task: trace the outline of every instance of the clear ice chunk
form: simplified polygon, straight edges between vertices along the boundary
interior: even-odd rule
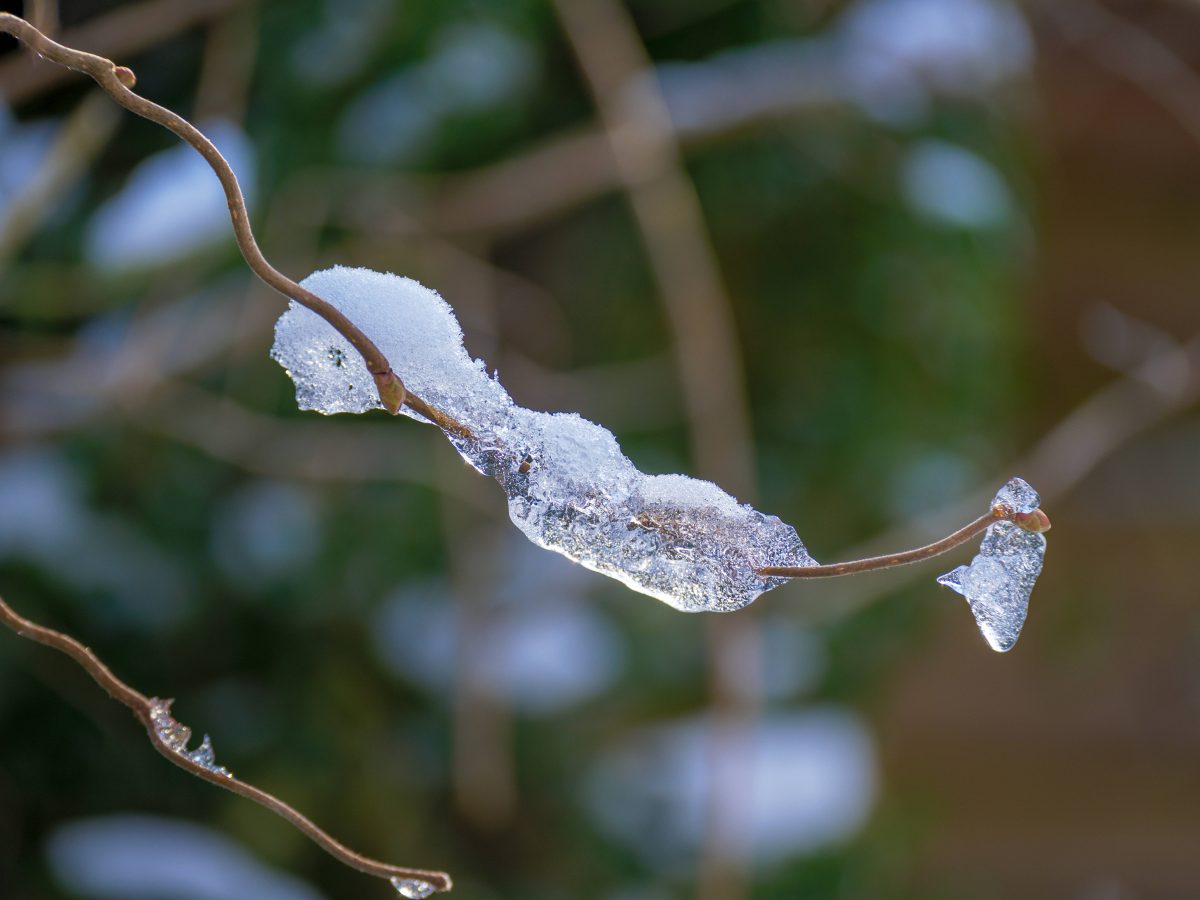
[[[1040,496],[1029,484],[1019,477],[1014,477],[1001,487],[993,499],[992,506],[1004,506],[1010,509],[1015,513],[1026,514],[1033,512],[1041,506]]]
[[[151,718],[158,736],[173,753],[185,758],[207,770],[226,777],[232,777],[232,773],[227,769],[216,764],[214,747],[209,736],[205,735],[200,745],[194,750],[189,750],[187,746],[193,733],[190,728],[174,719],[170,712],[172,700],[151,699]]]
[[[434,886],[428,882],[418,879],[402,879],[398,877],[393,877],[390,882],[401,896],[410,900],[424,900],[432,895],[436,890]]]
[[[992,649],[998,652],[1006,652],[1015,645],[1026,617],[1030,594],[1042,567],[1046,541],[1042,534],[1031,532],[1003,519],[988,527],[983,538],[980,551],[969,565],[959,567],[937,579],[939,583],[965,596],[980,630]],[[1013,482],[1009,482],[997,496],[998,501]]]
[[[510,518],[531,541],[684,611],[732,611],[788,579],[759,576],[755,570],[765,566],[796,567],[816,564],[791,526],[739,502],[712,483],[677,475],[645,475],[632,464],[609,431],[574,414],[536,412],[516,406],[497,380],[467,354],[454,312],[436,293],[407,278],[360,269],[337,267],[310,275],[302,284],[335,305],[376,343],[410,390],[471,429],[471,439],[451,438],[461,455],[477,470],[496,479],[507,494]],[[293,302],[277,322],[272,355],[295,382],[299,406],[327,414],[383,408],[359,354],[319,316]]]
[[[170,714],[171,701],[154,699],[151,703],[151,717],[158,736],[173,752],[182,753],[186,750],[186,746],[191,738],[191,728],[176,721]]]

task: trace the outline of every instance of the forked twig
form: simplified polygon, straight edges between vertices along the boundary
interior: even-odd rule
[[[267,285],[318,314],[337,330],[362,357],[375,382],[383,405],[395,415],[405,404],[446,431],[469,438],[471,431],[456,420],[407,391],[385,356],[372,340],[332,304],[306,289],[274,268],[261,252],[251,228],[244,198],[235,174],[226,160],[202,132],[181,116],[131,91],[136,79],[132,70],[96,55],[66,47],[53,41],[25,20],[8,13],[0,13],[0,30],[25,43],[47,60],[88,75],[119,104],[130,111],[170,130],[200,153],[219,179],[225,193],[237,244],[250,269]]]
[[[146,729],[149,739],[156,750],[177,766],[202,779],[259,804],[289,822],[343,864],[369,875],[391,881],[399,890],[405,882],[410,882],[410,896],[417,896],[416,886],[423,883],[435,891],[450,891],[454,883],[447,873],[398,867],[365,856],[342,844],[301,813],[280,799],[213,766],[208,767],[197,762],[180,749],[180,742],[171,740],[171,733],[164,725],[164,716],[173,729],[182,728],[169,717],[170,701],[162,701],[143,695],[117,677],[91,650],[69,635],[32,622],[17,613],[0,597],[0,622],[18,635],[57,650],[72,658],[115,700],[129,708]]]

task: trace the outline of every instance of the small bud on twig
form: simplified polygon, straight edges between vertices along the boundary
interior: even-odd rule
[[[1035,533],[1043,533],[1051,529],[1052,525],[1047,515],[1040,508],[1028,513],[1018,513],[1011,516],[1013,523],[1026,530]]]
[[[136,76],[130,68],[123,66],[113,66],[113,73],[124,86],[131,89],[136,85]]]
[[[372,373],[377,387],[380,399],[387,411],[396,416],[407,399],[408,393],[401,379],[390,368],[384,373]]]

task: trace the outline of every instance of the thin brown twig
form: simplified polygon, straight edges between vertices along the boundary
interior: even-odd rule
[[[795,578],[810,578],[833,577],[856,574],[916,563],[947,552],[973,539],[991,525],[1005,517],[1000,511],[993,510],[946,537],[927,545],[911,550],[839,563],[801,567],[763,567],[755,570],[759,575]]]
[[[996,504],[985,514],[944,538],[911,550],[837,563],[804,567],[763,567],[755,570],[758,575],[794,578],[818,578],[843,576],[894,568],[920,562],[948,552],[974,539],[991,525],[1003,520],[1010,521],[1030,531],[1045,532],[1051,528],[1049,517],[1039,508],[1030,513],[1017,513],[1003,504]]]
[[[1120,375],[1078,404],[1019,458],[1013,460],[1004,470],[1021,472],[1031,484],[1036,484],[1044,502],[1063,501],[1106,461],[1144,435],[1200,402],[1200,334],[1151,357],[1133,371]],[[893,570],[896,578],[848,580],[830,586],[805,607],[805,615],[813,622],[844,618],[893,590],[914,574],[903,567]],[[920,539],[962,519],[985,502],[994,488],[982,487],[948,507],[910,519],[857,546],[858,553],[874,553],[890,545]],[[1182,379],[1164,388],[1158,374],[1167,366],[1182,368]]]
[[[161,723],[155,720],[155,710],[164,708],[163,702],[143,695],[117,677],[90,649],[69,635],[35,623],[21,616],[0,597],[0,622],[18,635],[59,651],[76,661],[110,697],[129,708],[146,729],[149,739],[156,750],[174,764],[203,780],[257,803],[290,823],[343,864],[369,875],[388,880],[407,880],[425,882],[438,891],[450,891],[454,885],[448,873],[399,867],[364,856],[339,842],[301,813],[277,797],[221,771],[206,767],[188,757],[163,736]]]
[[[382,404],[395,415],[404,404],[446,431],[469,438],[472,434],[464,425],[407,391],[385,356],[370,338],[333,305],[276,270],[262,254],[252,231],[244,198],[235,174],[229,164],[202,132],[179,115],[133,92],[131,88],[136,80],[132,71],[100,56],[66,47],[51,40],[26,21],[9,13],[0,13],[0,31],[10,34],[33,48],[45,59],[88,75],[119,104],[130,111],[170,130],[200,153],[218,177],[226,196],[236,241],[249,267],[268,286],[318,314],[338,331],[362,357],[376,384]]]
[[[40,25],[39,19],[29,10],[26,16],[41,31],[69,45],[88,46],[105,55],[128,56],[158,45],[195,26],[226,14],[245,0],[132,0],[110,11],[95,16],[58,34]],[[14,106],[30,101],[55,88],[71,77],[63,68],[43,64],[30,54],[14,54],[0,61],[0,94],[9,105]]]

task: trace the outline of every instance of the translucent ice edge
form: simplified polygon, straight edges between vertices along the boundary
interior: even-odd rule
[[[1015,513],[1028,514],[1033,512],[1039,508],[1041,504],[1040,495],[1025,481],[1017,476],[1005,483],[993,498],[992,507],[1003,506]]]
[[[980,551],[968,566],[960,566],[938,578],[938,582],[965,596],[982,634],[994,651],[1006,652],[1015,645],[1027,615],[1030,593],[1042,568],[1046,542],[1044,535],[1027,530],[1009,521],[1001,520],[989,526],[985,532]],[[1016,513],[1030,513],[1040,507],[1040,498],[1035,490],[1020,478],[1013,478],[1002,487],[993,500],[993,507],[1004,506]]]
[[[739,502],[712,483],[680,475],[645,475],[632,464],[609,431],[574,414],[535,412],[515,405],[500,383],[466,353],[456,316],[440,295],[411,279],[362,269],[337,267],[312,274],[301,284],[333,304],[377,344],[409,390],[470,428],[472,440],[452,439],[460,454],[477,470],[498,480],[508,498],[510,518],[530,540],[684,611],[727,611],[739,609],[787,579],[757,575],[756,567],[815,565],[793,527]],[[383,408],[373,382],[359,354],[322,318],[293,302],[276,323],[272,356],[295,382],[298,406],[327,414]],[[426,421],[405,406],[405,414]]]
[[[390,881],[399,895],[410,900],[423,900],[436,893],[436,888],[430,883],[420,879],[413,879],[394,877]]]

